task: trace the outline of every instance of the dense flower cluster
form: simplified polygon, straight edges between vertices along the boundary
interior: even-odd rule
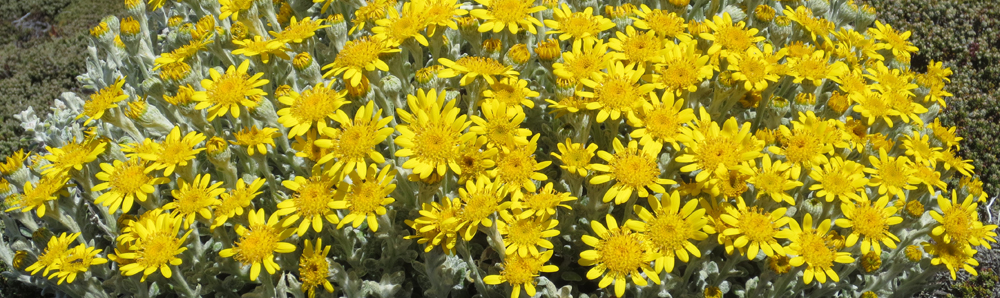
[[[105,296],[170,290],[182,295],[316,296],[341,291],[347,296],[447,296],[489,292],[566,297],[597,291],[617,297],[757,295],[871,296],[912,291],[935,270],[975,272],[977,247],[991,247],[997,226],[981,222],[976,208],[987,200],[970,161],[959,158],[955,128],[942,126],[936,117],[950,95],[942,89],[952,71],[932,62],[924,74],[908,68],[915,51],[908,35],[874,19],[873,9],[840,0],[761,2],[682,0],[600,6],[578,1],[477,0],[474,4],[445,0],[287,1],[235,0],[206,1],[125,0],[128,17],[108,17],[94,31],[87,73],[79,78],[96,92],[87,100],[65,93],[47,123],[25,122],[46,150],[11,156],[1,165],[7,222],[34,234],[9,232],[5,249],[25,281],[49,285],[75,296]]]

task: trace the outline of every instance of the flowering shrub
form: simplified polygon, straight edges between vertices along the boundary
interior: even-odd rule
[[[29,109],[17,116],[45,152],[12,154],[2,165],[6,233],[0,255],[20,280],[76,296],[155,296],[168,291],[183,296],[413,296],[636,296],[846,296],[907,295],[937,270],[976,272],[976,249],[995,243],[995,225],[983,225],[975,210],[986,198],[969,162],[957,156],[959,136],[935,117],[951,95],[943,89],[952,71],[935,62],[919,75],[906,67],[916,49],[908,40],[910,34],[874,20],[874,10],[848,1],[805,1],[796,5],[674,0],[641,4],[568,1],[478,0],[473,4],[444,0],[300,1],[233,0],[203,1],[127,0],[124,18],[109,17],[93,29],[86,74],[78,78],[96,92],[87,99],[65,92],[44,123]],[[948,182],[965,180],[958,189],[948,189]]]

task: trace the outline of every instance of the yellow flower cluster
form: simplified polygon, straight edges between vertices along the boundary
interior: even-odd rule
[[[120,278],[89,267],[108,262],[96,255],[105,250],[120,276],[143,275],[128,283],[167,282],[185,296],[209,293],[196,284],[228,276],[260,282],[263,295],[282,296],[293,281],[298,295],[335,290],[332,281],[353,291],[375,263],[386,273],[419,271],[423,293],[459,287],[436,275],[459,270],[482,291],[504,283],[514,298],[548,290],[539,283],[570,285],[575,292],[589,279],[619,298],[659,287],[678,294],[722,297],[721,282],[749,285],[748,278],[773,295],[807,291],[817,283],[845,291],[917,282],[932,268],[911,265],[927,257],[935,268],[976,273],[976,247],[991,247],[997,226],[980,221],[977,207],[988,199],[970,161],[960,158],[957,131],[935,118],[950,94],[944,90],[952,71],[935,61],[920,75],[910,69],[911,35],[876,21],[870,11],[849,1],[807,1],[795,7],[768,0],[750,10],[713,1],[648,1],[596,9],[572,1],[478,0],[471,6],[452,0],[314,2],[225,0],[210,3],[126,0],[131,15],[120,23],[112,18],[90,32],[114,62],[84,76],[96,92],[78,105],[69,126],[34,159],[20,151],[0,164],[7,216],[35,229],[42,221],[69,232],[36,246],[38,261],[24,270],[71,283],[87,271],[86,283]],[[842,280],[872,284],[839,287]],[[894,274],[874,273],[889,266]]]

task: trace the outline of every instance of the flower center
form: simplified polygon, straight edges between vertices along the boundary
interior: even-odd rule
[[[871,206],[860,206],[855,210],[855,214],[852,220],[854,228],[857,232],[866,237],[878,239],[888,230],[888,224],[886,218],[884,217],[882,208]]]
[[[491,15],[499,21],[505,23],[512,23],[520,20],[528,16],[528,10],[533,3],[532,1],[516,0],[493,0],[489,8]]]
[[[771,220],[770,213],[763,212],[763,210],[758,207],[751,207],[750,209],[743,212],[738,220],[737,228],[743,233],[743,235],[749,238],[751,242],[757,242],[764,243],[775,240],[774,239],[776,232]]]
[[[110,186],[116,191],[126,194],[135,193],[140,191],[142,186],[146,184],[151,179],[143,173],[145,167],[140,164],[133,162],[127,162],[121,167],[117,167],[110,177]]]
[[[799,243],[800,248],[798,252],[812,268],[830,268],[833,264],[835,257],[835,252],[827,242],[825,238],[815,233],[815,231],[803,232],[799,237]]]
[[[624,276],[634,271],[645,263],[644,254],[643,242],[639,235],[618,229],[609,231],[609,235],[597,249],[600,257],[599,262],[604,264],[610,271],[610,275]]]
[[[646,156],[638,152],[631,152],[629,153],[619,153],[615,155],[615,159],[610,163],[611,170],[618,182],[633,188],[641,188],[649,184],[655,184],[660,171],[654,159]]]
[[[676,250],[682,249],[687,240],[693,236],[693,232],[685,220],[678,214],[671,214],[661,214],[647,223],[647,229],[646,234],[654,245],[660,248],[660,252],[665,256],[669,257],[673,257]]]

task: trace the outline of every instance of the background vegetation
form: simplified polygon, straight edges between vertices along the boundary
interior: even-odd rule
[[[923,72],[929,60],[942,61],[955,72],[947,90],[955,95],[942,118],[949,125],[957,125],[961,136],[965,138],[962,144],[964,158],[973,160],[987,193],[994,195],[1000,191],[1000,108],[996,101],[1000,93],[1000,33],[1000,7],[992,0],[864,0],[878,11],[878,19],[899,29],[912,31],[911,41],[921,49],[912,61],[915,72]],[[121,0],[0,0],[0,156],[26,145],[17,122],[10,116],[32,106],[41,117],[46,114],[51,101],[64,91],[84,92],[74,78],[83,71],[88,30],[104,16],[118,13],[123,9]],[[980,278],[970,279],[967,273],[955,283],[942,275],[937,281],[948,287],[934,287],[923,294],[927,296],[1000,295],[995,272],[1000,268],[999,253],[995,250],[983,255]],[[23,287],[19,283],[0,278],[0,297],[22,297],[39,296],[38,290]]]

